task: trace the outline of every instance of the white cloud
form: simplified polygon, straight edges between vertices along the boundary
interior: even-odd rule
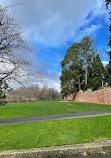
[[[90,27],[86,27],[84,31],[86,35],[87,34],[90,35],[96,33],[97,30],[101,28],[101,25],[91,25]]]
[[[79,31],[76,32],[76,41],[80,41],[84,36],[90,35],[94,38],[95,37],[97,32],[102,26],[103,25],[98,24],[96,25],[92,24],[92,25],[85,27],[83,30]]]
[[[9,3],[24,3],[26,4],[22,6],[18,6],[15,8],[17,17],[18,18],[22,21],[23,26],[28,26],[27,30],[25,34],[25,38],[33,42],[33,44],[40,48],[53,47],[62,47],[60,46],[66,47],[67,43],[68,40],[74,41],[81,40],[82,37],[88,35],[96,35],[96,32],[103,26],[98,22],[98,20],[96,24],[92,24],[92,22],[96,17],[104,19],[106,21],[108,21],[108,12],[105,7],[105,3],[104,0],[8,0]],[[59,75],[58,71],[57,74],[53,69],[53,65],[50,64],[39,58],[34,57],[33,62],[32,68],[37,71],[43,73],[44,79],[43,83],[46,83],[49,87],[53,86],[58,89],[59,89]],[[104,65],[107,61],[103,61]],[[3,2],[6,0],[2,0]],[[89,14],[90,12],[90,16],[88,16]]]
[[[103,65],[106,66],[109,62],[110,61],[102,61]]]
[[[74,38],[75,32],[78,27],[82,26],[82,24],[85,19],[88,15],[92,8],[95,3],[96,0],[92,1],[92,0],[66,0],[32,0],[27,0],[29,1],[25,1],[25,5],[23,8],[21,7],[17,10],[16,10],[19,15],[20,19],[22,18],[23,22],[27,24],[29,26],[28,28],[28,32],[26,36],[26,38],[30,39],[31,38],[33,42],[39,45],[50,47],[50,46],[54,47],[58,47],[62,45],[65,45],[66,41],[70,40],[70,39]],[[14,4],[16,0],[12,0]],[[22,2],[23,1],[19,0],[18,3]],[[21,8],[21,12],[20,9],[20,8]]]
[[[60,79],[59,81],[60,74],[55,72],[51,72],[50,75],[48,74],[45,75],[43,74],[37,78],[32,78],[32,81],[31,78],[29,78],[25,77],[20,80],[20,82],[21,80],[24,86],[25,86],[33,84],[37,84],[41,89],[44,85],[47,86],[49,88],[55,88],[59,93],[60,91]],[[21,86],[20,84],[14,81],[12,82],[10,82],[12,81],[8,82],[11,88],[12,87],[15,89]]]
[[[54,79],[49,78],[51,79],[45,78],[44,78],[39,82],[35,82],[40,86],[38,87],[43,87],[43,85],[45,85],[50,88],[55,88],[59,93],[60,91],[60,81],[58,77]]]
[[[44,61],[44,60],[39,58],[35,56],[33,56],[33,63],[32,61],[31,65],[33,69],[33,71],[37,72],[42,75],[40,76],[41,77],[36,80],[31,82],[34,82],[40,86],[41,87],[44,85],[46,85],[50,88],[56,88],[59,92],[60,90],[60,83],[59,76],[60,78],[60,73],[54,70],[54,65],[50,64],[48,61]]]
[[[40,47],[58,47],[62,45],[63,46],[65,45],[67,41],[74,39],[78,35],[76,34],[78,29],[84,26],[83,30],[85,35],[90,35],[94,32],[95,33],[97,29],[97,27],[101,26],[97,24],[93,25],[91,23],[90,27],[88,24],[96,17],[100,17],[103,18],[108,19],[108,15],[107,12],[108,12],[105,7],[105,2],[102,0],[77,0],[46,0],[15,0],[8,0],[8,3],[12,4],[21,3],[26,5],[17,6],[15,9],[16,9],[17,16],[22,22],[22,23],[27,25],[28,26],[27,30],[25,34],[25,38],[29,39],[31,41],[35,44]],[[88,17],[89,13],[91,13],[91,17]],[[5,0],[1,0],[4,1],[5,3]],[[14,7],[11,8],[14,9]]]
[[[94,8],[93,15],[94,16],[101,16],[103,19],[103,15],[107,16],[107,12],[108,12],[105,6],[105,0],[97,0]]]

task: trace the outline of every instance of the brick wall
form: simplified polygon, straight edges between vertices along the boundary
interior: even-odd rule
[[[73,95],[71,95],[64,98],[65,101],[70,101],[74,100],[74,99]]]
[[[111,104],[111,88],[107,87],[101,90],[94,91],[88,90],[84,92],[82,91],[78,92],[75,98],[75,101],[78,102],[85,102],[94,103],[107,104]],[[69,96],[68,95],[67,100],[70,99],[68,100],[73,100],[73,95]]]

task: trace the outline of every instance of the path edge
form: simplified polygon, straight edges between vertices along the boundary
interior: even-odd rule
[[[76,158],[76,157],[78,158],[82,156],[82,157],[91,156],[102,156],[111,155],[111,140],[107,140],[105,141],[96,142],[90,143],[80,144],[72,145],[68,145],[52,147],[42,148],[38,148],[22,150],[18,150],[2,151],[0,153],[0,158],[72,158],[72,157]]]

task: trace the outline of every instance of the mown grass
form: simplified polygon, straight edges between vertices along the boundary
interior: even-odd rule
[[[19,124],[7,125],[1,125],[0,128],[0,150],[28,149],[31,148],[45,147],[61,145],[72,144],[82,143],[91,142],[99,140],[102,140],[111,139],[111,116],[100,116],[98,117],[87,118],[83,118],[64,120],[59,120],[42,122],[30,123]]]
[[[36,116],[49,115],[55,114],[70,113],[80,112],[93,111],[107,110],[111,110],[111,105],[94,104],[90,103],[78,103],[76,102],[72,104],[68,102],[56,102],[52,101],[48,102],[42,102],[38,101],[40,102],[33,102],[15,103],[8,103],[7,106],[1,106],[0,109],[0,118],[3,119],[13,118],[28,117]]]

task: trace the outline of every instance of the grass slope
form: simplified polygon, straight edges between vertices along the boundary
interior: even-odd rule
[[[111,105],[94,104],[90,103],[80,103],[74,102],[76,103],[71,104],[68,102],[57,102],[51,101],[49,102],[34,102],[14,103],[10,103],[5,106],[0,107],[0,118],[3,119],[13,118],[28,117],[36,116],[47,115],[57,114],[68,113],[82,112],[91,111],[109,110],[111,110]]]
[[[64,120],[48,121],[44,122],[28,123],[21,124],[5,125],[1,125],[0,128],[0,150],[6,150],[21,149],[25,149],[41,147],[55,146],[57,145],[72,144],[81,143],[92,142],[98,140],[111,139],[111,116],[102,116],[98,117],[87,118],[77,119]]]

